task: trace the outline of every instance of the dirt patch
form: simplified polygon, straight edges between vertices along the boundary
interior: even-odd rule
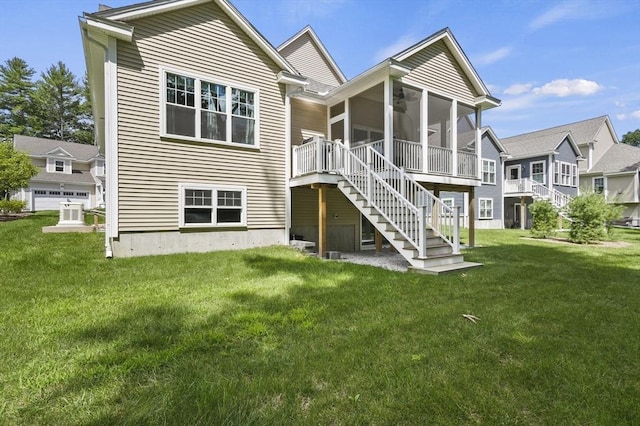
[[[529,240],[546,242],[551,243],[571,245],[581,246],[583,244],[577,244],[570,241],[566,238],[558,237],[536,238],[528,237],[522,237],[522,239]],[[623,248],[628,247],[632,244],[626,242],[620,241],[601,241],[594,243],[590,244],[586,244],[586,246],[592,246],[608,248]]]

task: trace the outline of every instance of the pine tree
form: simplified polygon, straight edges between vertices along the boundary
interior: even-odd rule
[[[41,76],[41,80],[38,81],[35,96],[36,114],[38,118],[38,123],[41,130],[39,136],[47,138],[77,142],[85,142],[78,139],[78,132],[83,127],[81,121],[83,116],[82,105],[82,89],[72,72],[67,68],[65,64],[60,61],[47,69]]]
[[[33,99],[35,86],[31,79],[35,73],[33,69],[29,67],[23,59],[15,57],[6,61],[4,65],[0,65],[0,141],[5,140],[12,140],[14,134],[32,134],[36,132],[33,126]]]

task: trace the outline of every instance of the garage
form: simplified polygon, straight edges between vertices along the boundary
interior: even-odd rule
[[[78,202],[83,203],[85,209],[89,209],[89,191],[75,190],[70,190],[66,191],[62,190],[33,189],[33,201],[34,205],[32,210],[36,211],[49,210],[59,210],[61,202]]]

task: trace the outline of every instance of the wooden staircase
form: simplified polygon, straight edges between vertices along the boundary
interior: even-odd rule
[[[338,184],[338,188],[384,237],[410,264],[413,271],[432,274],[438,274],[477,267],[482,265],[465,261],[459,249],[459,218],[458,209],[451,209],[374,150],[369,151],[366,159],[361,159],[343,146],[340,158],[342,167],[338,168],[341,178]]]

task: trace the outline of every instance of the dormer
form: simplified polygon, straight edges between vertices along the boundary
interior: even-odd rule
[[[46,171],[50,173],[55,173],[72,174],[72,163],[75,158],[61,147],[57,147],[43,155],[46,159]]]

